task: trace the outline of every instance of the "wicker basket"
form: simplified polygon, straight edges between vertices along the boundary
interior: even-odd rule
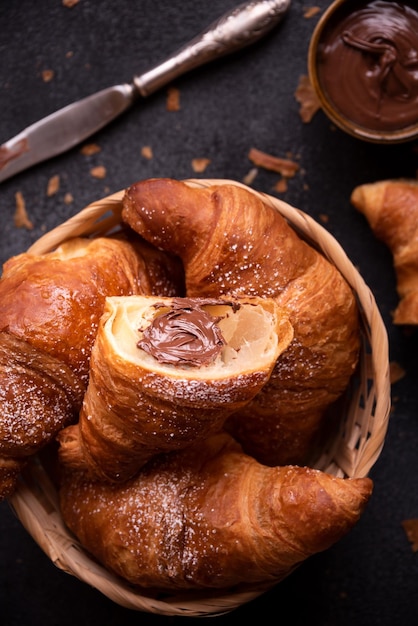
[[[273,197],[250,190],[283,215],[300,236],[320,250],[341,272],[357,295],[362,321],[362,345],[359,366],[342,403],[342,417],[339,430],[330,441],[318,450],[313,465],[336,476],[357,477],[366,476],[379,456],[384,443],[390,411],[390,387],[387,333],[371,292],[340,246],[326,230],[304,213]],[[41,459],[35,457],[23,474],[16,492],[10,499],[11,505],[23,525],[56,566],[94,587],[115,602],[127,608],[164,615],[201,617],[226,613],[255,598],[273,585],[259,586],[240,592],[234,591],[169,595],[159,595],[137,590],[108,571],[91,558],[64,525],[59,510],[57,492]],[[75,236],[101,236],[117,230],[120,223],[122,191],[92,204],[61,225],[39,239],[28,251],[36,254],[48,252],[64,241]],[[186,180],[193,187],[206,187],[214,184],[237,183],[233,180]]]

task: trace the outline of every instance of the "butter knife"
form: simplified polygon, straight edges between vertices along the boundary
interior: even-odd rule
[[[236,51],[257,41],[275,27],[282,19],[288,10],[291,0],[261,0],[243,3],[223,15],[200,34],[179,50],[162,62],[143,74],[133,77],[132,82],[109,87],[63,108],[34,123],[0,146],[0,183],[36,164],[58,155],[74,147],[101,129],[130,107],[138,98],[148,96],[184,73],[213,60]]]

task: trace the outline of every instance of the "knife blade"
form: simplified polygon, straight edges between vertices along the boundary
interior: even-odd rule
[[[109,87],[68,105],[29,126],[17,135],[0,145],[0,183],[32,166],[67,151],[97,132],[133,105],[136,100],[150,95],[179,76],[208,62],[241,49],[257,41],[271,30],[282,20],[290,5],[291,0],[259,0],[241,4],[224,14],[205,30],[168,58],[143,74],[133,77],[131,82]]]

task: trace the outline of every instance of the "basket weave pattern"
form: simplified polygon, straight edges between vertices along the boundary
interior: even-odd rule
[[[341,247],[327,231],[306,214],[271,196],[251,190],[270,206],[281,213],[298,234],[323,253],[340,271],[356,294],[361,317],[362,346],[358,368],[342,402],[342,416],[338,431],[319,451],[312,466],[336,476],[357,477],[366,476],[378,458],[384,444],[390,410],[390,387],[387,333],[371,292]],[[57,567],[86,582],[120,605],[132,609],[165,615],[190,616],[198,617],[225,613],[255,598],[272,585],[260,586],[243,591],[196,593],[158,596],[143,590],[137,590],[105,569],[89,556],[63,523],[60,513],[56,489],[40,459],[34,459],[28,466],[10,503],[25,528]],[[120,222],[122,191],[92,204],[61,225],[45,235],[32,245],[28,252],[38,254],[49,252],[66,240],[78,236],[104,236],[118,229]],[[206,179],[185,181],[191,186],[198,187],[232,183],[238,185],[236,181]]]

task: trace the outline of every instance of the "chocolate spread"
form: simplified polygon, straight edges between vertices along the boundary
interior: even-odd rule
[[[226,304],[235,308],[236,305],[228,302],[200,299],[175,298],[169,311],[156,315],[151,323],[143,332],[142,338],[137,345],[161,363],[199,367],[206,365],[214,361],[225,345],[225,341],[217,324],[221,318],[213,316],[202,307],[208,304]],[[156,303],[155,308],[167,307],[165,303]]]
[[[418,11],[406,3],[376,0],[371,2],[347,2],[336,11],[323,33],[318,50],[318,77],[326,93],[337,109],[347,118],[365,128],[380,131],[402,129],[418,122]]]

